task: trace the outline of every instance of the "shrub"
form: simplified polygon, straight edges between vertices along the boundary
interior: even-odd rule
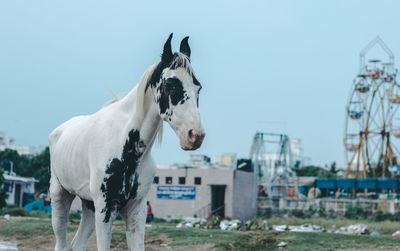
[[[163,218],[158,217],[154,217],[153,222],[156,223],[163,223],[167,222],[167,220]]]
[[[72,220],[80,220],[81,218],[81,213],[78,211],[71,211],[69,214],[69,219]]]
[[[272,217],[273,213],[272,209],[270,208],[266,208],[263,214],[264,217],[268,219]]]
[[[277,212],[277,214],[282,216],[288,213],[289,212],[285,209],[279,209]]]
[[[345,216],[346,218],[351,219],[364,219],[366,218],[366,214],[365,209],[361,206],[359,202],[358,201],[355,205],[351,204],[348,205],[346,209]]]
[[[327,215],[325,206],[320,202],[319,201],[318,215],[321,217],[326,217]]]
[[[3,215],[8,214],[12,216],[29,216],[29,211],[27,209],[19,207],[20,206],[14,205],[10,205],[12,206],[7,206],[2,209],[1,211],[1,215]]]
[[[337,219],[337,215],[333,209],[329,209],[331,210],[328,210],[328,212],[326,216],[328,219]]]
[[[392,215],[392,220],[395,221],[400,221],[400,212],[398,212]]]
[[[42,218],[51,218],[51,213],[48,213],[37,210],[33,210],[33,211],[29,213],[29,216],[33,217]]]
[[[293,216],[304,219],[307,218],[308,218],[311,216],[308,214],[303,210],[295,209],[296,210],[292,210],[291,213]]]
[[[274,215],[274,213],[272,209],[273,208],[266,208],[262,209],[258,209],[257,215],[261,217],[269,219],[270,218]]]
[[[378,222],[389,220],[390,221],[400,221],[400,214],[399,212],[394,214],[382,212],[383,211],[378,211],[376,214],[371,217],[371,220]]]

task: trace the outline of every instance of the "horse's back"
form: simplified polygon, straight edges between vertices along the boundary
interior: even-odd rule
[[[82,143],[85,142],[85,131],[88,131],[88,124],[90,124],[89,116],[77,116],[79,117],[74,117],[60,125],[60,126],[53,130],[49,137],[49,141],[52,177],[54,175],[65,189],[73,193],[79,193],[80,190],[85,190],[85,194],[88,192],[87,181],[85,182],[89,178],[88,161],[84,153],[85,145]]]
[[[49,136],[49,143],[50,151],[51,155],[52,155],[56,154],[55,150],[61,137],[62,137],[66,134],[71,134],[71,131],[78,129],[79,125],[80,124],[84,123],[88,118],[88,116],[78,116],[70,119],[62,124],[52,131],[50,135]]]
[[[69,125],[71,125],[78,122],[79,121],[84,120],[86,116],[78,116],[70,119],[60,125],[51,132],[49,136],[49,145],[50,149],[54,149],[55,146],[57,142],[65,130],[68,129]]]

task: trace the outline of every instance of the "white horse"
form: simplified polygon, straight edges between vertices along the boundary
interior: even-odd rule
[[[151,149],[157,133],[162,127],[163,120],[167,122],[179,137],[181,148],[185,150],[194,150],[200,147],[205,135],[200,119],[198,108],[198,99],[201,86],[195,77],[190,62],[190,50],[187,37],[182,40],[179,52],[172,53],[171,46],[172,33],[165,44],[160,62],[147,69],[136,86],[123,98],[109,103],[92,115],[74,117],[61,125],[52,132],[49,138],[51,159],[50,192],[52,208],[52,224],[56,239],[55,250],[68,250],[67,236],[67,224],[70,207],[75,195],[82,199],[82,218],[77,232],[71,244],[71,250],[85,250],[88,240],[94,229],[96,229],[97,244],[98,250],[110,250],[112,224],[118,212],[126,222],[126,234],[129,250],[144,250],[144,240],[146,209],[146,197],[156,171],[156,165],[151,155]]]

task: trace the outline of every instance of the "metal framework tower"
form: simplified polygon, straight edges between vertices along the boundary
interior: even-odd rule
[[[297,197],[299,194],[298,190],[297,177],[295,171],[293,170],[294,166],[291,150],[289,138],[287,135],[270,133],[257,132],[254,137],[250,152],[250,156],[252,163],[257,186],[256,190],[258,195],[258,200],[264,200],[289,197]]]

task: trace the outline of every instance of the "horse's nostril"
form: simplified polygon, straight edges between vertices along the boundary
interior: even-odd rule
[[[195,134],[193,129],[190,129],[188,132],[188,136],[190,140],[195,140]]]

